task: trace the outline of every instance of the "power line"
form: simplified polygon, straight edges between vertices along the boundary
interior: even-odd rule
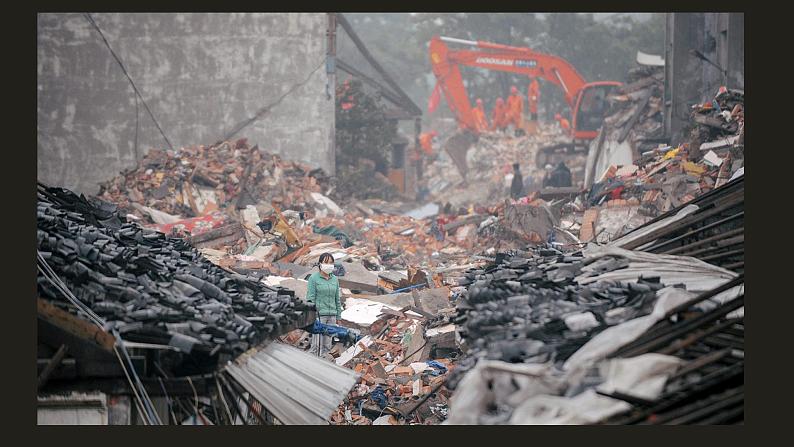
[[[134,149],[136,161],[136,164],[140,162],[139,158],[138,143],[139,121],[139,100],[136,94],[135,98],[136,112],[136,123],[134,139]]]
[[[283,99],[308,82],[311,78],[326,62],[323,60],[307,77],[305,80],[292,86],[289,90],[282,95],[275,101],[259,109],[255,114],[255,115],[239,123],[228,133],[223,137],[222,141],[228,140],[236,135],[240,131],[254,122],[259,119],[271,109],[281,103]]]
[[[116,340],[114,350],[120,362],[121,366],[136,397],[136,404],[141,411],[141,416],[146,424],[151,426],[153,422],[163,424],[154,408],[153,404],[138,376],[123,341],[117,331],[113,329],[113,335]],[[37,248],[37,266],[40,274],[67,298],[78,310],[88,317],[90,321],[105,332],[107,323],[76,297],[47,262],[39,250]],[[130,378],[130,374],[127,367],[119,354],[119,348],[124,355],[130,368],[131,375],[136,379],[134,383]]]
[[[84,16],[95,29],[98,32],[104,43],[118,64],[124,74],[130,83],[135,93],[140,100],[162,136],[166,142],[170,149],[174,149],[172,144],[166,136],[163,130],[151,111],[148,105],[142,96],[134,82],[127,71],[126,68],[118,56],[113,50],[101,29],[89,13],[83,13]],[[136,128],[136,141],[137,139],[137,126]],[[136,148],[136,154],[137,152],[137,146]]]

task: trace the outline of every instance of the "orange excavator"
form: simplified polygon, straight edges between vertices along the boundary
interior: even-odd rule
[[[459,159],[462,152],[464,164],[461,170],[465,179],[465,152],[479,134],[474,113],[469,100],[460,70],[460,65],[513,73],[534,78],[540,78],[557,86],[563,91],[565,99],[571,109],[571,125],[569,130],[573,145],[586,143],[596,137],[607,111],[607,95],[623,84],[613,81],[587,82],[569,62],[559,57],[534,51],[530,49],[480,41],[472,41],[440,36],[434,36],[429,47],[432,69],[444,94],[447,103],[456,116],[463,133],[451,137],[447,144],[448,150],[454,159]],[[477,48],[453,50],[446,43],[454,43]]]
[[[460,65],[476,67],[525,75],[531,78],[541,78],[561,88],[568,104],[571,108],[571,136],[575,139],[589,140],[594,139],[606,113],[606,96],[622,83],[613,81],[587,82],[570,63],[559,57],[537,52],[530,49],[480,41],[473,41],[436,36],[431,41],[429,46],[432,69],[440,84],[448,104],[462,126],[470,131],[478,132],[475,120],[460,70]],[[446,43],[455,43],[477,47],[479,50],[450,50]]]

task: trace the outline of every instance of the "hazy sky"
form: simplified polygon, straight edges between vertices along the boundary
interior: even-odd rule
[[[643,21],[647,20],[651,17],[652,13],[616,13],[613,12],[609,13],[594,13],[594,18],[598,20],[607,18],[614,15],[622,14],[629,15],[638,20]]]
[[[602,20],[614,15],[629,15],[638,20],[643,21],[647,20],[651,17],[652,13],[643,13],[621,12],[609,12],[607,13],[593,13],[596,20]],[[536,13],[541,16],[544,16],[549,13]],[[409,13],[413,15],[417,13]],[[363,12],[359,14],[364,14]]]

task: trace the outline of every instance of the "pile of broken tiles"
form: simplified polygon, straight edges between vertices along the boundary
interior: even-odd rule
[[[314,313],[313,308],[301,302],[291,291],[277,287],[268,287],[256,278],[230,273],[212,264],[186,242],[126,221],[111,204],[78,196],[69,190],[39,185],[37,212],[37,250],[74,295],[107,322],[107,331],[117,331],[124,340],[173,346],[184,354],[212,357],[219,352],[233,357],[264,340],[279,335],[292,325],[301,324]],[[40,272],[37,280],[39,296],[70,310],[63,295]]]
[[[453,389],[464,373],[473,367],[479,359],[499,360],[510,363],[548,363],[561,364],[590,339],[606,328],[650,312],[655,301],[656,291],[664,287],[657,278],[644,278],[635,283],[624,283],[613,281],[601,281],[583,286],[575,280],[588,260],[579,255],[564,254],[554,248],[543,248],[533,253],[516,251],[512,256],[505,256],[484,268],[470,270],[460,284],[469,288],[459,299],[457,323],[468,355],[459,364],[449,382]],[[587,270],[592,274],[599,274],[628,267],[628,260],[615,257],[605,257],[589,263]]]

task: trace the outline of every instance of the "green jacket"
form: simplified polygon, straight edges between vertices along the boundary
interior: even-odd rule
[[[323,278],[320,272],[314,272],[310,277],[308,281],[307,301],[315,305],[320,316],[332,316],[341,317],[342,308],[340,298],[340,290],[338,280],[336,276],[331,274],[329,279]]]

